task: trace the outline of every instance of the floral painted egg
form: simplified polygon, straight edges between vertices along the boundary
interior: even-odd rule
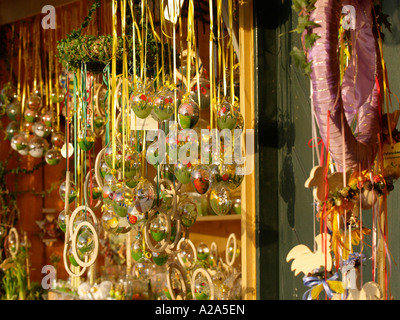
[[[230,210],[232,206],[232,200],[231,193],[229,189],[226,185],[222,183],[219,183],[212,187],[212,188],[210,192],[209,199],[210,205],[212,209],[216,214],[220,216],[222,215],[226,215]]]
[[[144,260],[143,249],[143,241],[141,238],[137,238],[132,244],[131,249],[131,255],[133,259],[137,262],[140,262]]]
[[[191,179],[191,173],[192,167],[190,163],[185,164],[182,162],[180,162],[178,161],[175,166],[174,174],[178,181],[182,183],[182,184],[186,184],[190,183]]]
[[[211,183],[211,171],[208,165],[199,164],[201,165],[197,165],[192,168],[191,177],[191,181],[194,188],[199,194],[204,194],[209,190]]]
[[[199,108],[197,103],[195,102],[190,98],[185,100],[181,103],[181,104],[178,109],[178,122],[181,128],[182,129],[186,129],[193,128],[197,123],[199,119]]]
[[[147,213],[145,212],[140,212],[134,207],[129,207],[128,210],[126,218],[129,225],[129,226],[134,227],[140,226],[146,222],[147,220]]]
[[[133,206],[133,201],[134,197],[130,190],[126,187],[122,187],[114,192],[113,198],[112,201],[112,207],[115,212],[116,213],[121,217],[126,217],[128,210],[129,207]]]
[[[57,221],[59,228],[64,232],[66,232],[66,219],[65,210],[63,210],[59,213]],[[71,216],[72,212],[70,211],[68,212],[69,216]]]
[[[154,184],[152,183],[148,180],[144,178],[141,178],[135,190],[135,197],[134,201],[135,207],[140,213],[144,213],[149,211],[155,204],[156,190]]]
[[[124,171],[125,181],[126,185],[130,188],[134,188],[138,185],[140,177],[141,177],[141,161],[140,154],[133,150],[126,154],[125,156]]]
[[[200,78],[199,81],[199,87],[196,80],[195,84],[192,89],[191,93],[191,97],[199,106],[201,110],[205,109],[209,109],[210,105],[210,81],[204,78]],[[200,101],[199,98],[199,94],[200,96]]]
[[[174,113],[174,93],[168,90],[162,90],[156,94],[153,103],[153,110],[154,114],[159,121],[161,121],[168,120]]]
[[[132,109],[136,116],[142,119],[143,119],[147,118],[153,109],[153,96],[149,93],[143,90],[138,90],[131,95],[130,100],[130,104]]]
[[[238,118],[239,117],[238,112],[234,106],[229,102],[227,100],[223,100],[217,107],[217,125],[219,130],[227,129],[232,130],[235,128]]]
[[[92,232],[89,228],[85,227],[80,230],[83,232],[80,232],[77,238],[76,245],[77,251],[81,253],[83,256],[87,256],[91,254],[93,252],[94,248],[94,239],[93,241],[94,236]]]

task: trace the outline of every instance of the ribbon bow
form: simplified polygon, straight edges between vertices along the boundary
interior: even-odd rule
[[[313,300],[317,298],[323,289],[324,289],[329,299],[333,298],[333,291],[339,293],[343,293],[344,289],[341,281],[337,280],[339,276],[336,272],[332,277],[326,280],[316,276],[308,276],[303,278],[303,284],[311,288],[311,289],[307,290],[303,295],[303,300]]]

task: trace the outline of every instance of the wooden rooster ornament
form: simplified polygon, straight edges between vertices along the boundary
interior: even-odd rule
[[[325,241],[328,243],[327,247],[328,249],[331,237],[329,234],[320,234],[315,237],[316,247],[316,251],[312,252],[308,247],[302,244],[298,245],[291,249],[286,258],[286,261],[289,262],[293,260],[291,267],[291,271],[294,271],[296,277],[301,271],[305,275],[312,273],[317,269],[324,268],[329,272],[332,268],[332,258],[330,253],[325,253],[324,248]]]

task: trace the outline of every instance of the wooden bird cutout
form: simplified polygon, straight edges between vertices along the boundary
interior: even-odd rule
[[[296,277],[301,271],[306,275],[307,275],[322,267],[325,268],[329,272],[332,268],[332,258],[329,252],[326,256],[323,250],[323,241],[327,241],[328,245],[330,242],[331,237],[328,233],[324,235],[320,234],[315,237],[316,247],[317,247],[316,252],[312,252],[307,246],[303,245],[298,245],[291,249],[286,258],[286,262],[293,260],[291,267],[291,271],[294,271]],[[325,257],[326,259],[326,267],[325,264]],[[329,249],[329,245],[327,246]]]
[[[315,187],[313,191],[313,195],[321,202],[325,202],[325,167],[321,166],[315,166],[311,171],[308,179],[306,180],[305,185],[306,188],[310,188]],[[335,173],[328,175],[328,192],[343,188],[343,172],[335,172]],[[350,180],[349,179],[351,174],[351,170],[346,171],[346,181]]]
[[[382,294],[380,289],[377,283],[370,281],[372,282],[365,283],[362,288],[361,290],[357,289],[349,289],[347,292],[347,297],[344,293],[344,299],[341,294],[336,294],[338,293],[333,294],[333,296],[331,300],[381,300],[382,298]]]

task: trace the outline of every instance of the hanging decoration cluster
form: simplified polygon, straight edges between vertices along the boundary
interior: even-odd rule
[[[299,244],[288,253],[287,259],[296,275],[304,273],[303,282],[309,289],[303,294],[303,299],[320,299],[324,294],[326,299],[341,300],[356,300],[360,299],[375,300],[392,298],[390,291],[391,259],[388,240],[387,199],[400,175],[398,170],[399,158],[396,128],[400,111],[392,111],[392,92],[390,91],[382,47],[382,24],[378,20],[380,6],[374,7],[372,1],[342,1],[318,0],[302,2],[296,1],[293,8],[298,11],[302,28],[297,28],[302,34],[305,55],[303,61],[297,48],[292,54],[297,62],[306,70],[310,77],[313,126],[313,143],[319,141],[320,151],[317,155],[319,162],[311,171],[310,176],[304,186],[313,190],[316,218],[320,224],[319,234],[315,235],[314,249]],[[364,284],[363,264],[367,261],[372,261],[372,280]],[[373,224],[367,228],[366,215]],[[318,126],[320,137],[316,136]],[[367,245],[371,250],[364,250]]]
[[[208,73],[200,58],[193,0],[188,1],[186,19],[182,15],[182,6],[172,6],[172,1],[151,2],[147,0],[112,0],[112,34],[107,36],[81,36],[82,29],[73,32],[64,40],[58,41],[58,56],[64,68],[62,75],[65,95],[65,142],[61,148],[66,158],[66,180],[60,187],[60,195],[66,206],[58,218],[60,228],[65,232],[64,265],[71,278],[77,279],[94,266],[98,255],[102,235],[126,237],[126,277],[147,280],[153,276],[156,267],[164,267],[167,281],[165,295],[171,299],[240,299],[240,273],[234,265],[239,249],[233,234],[227,242],[227,262],[209,255],[209,248],[203,243],[196,249],[189,238],[189,231],[200,214],[199,199],[206,199],[208,210],[217,215],[227,215],[234,207],[233,192],[239,188],[243,179],[244,163],[232,158],[233,150],[237,150],[242,160],[241,135],[243,128],[243,119],[240,113],[235,74],[238,70],[232,37],[225,30],[222,15],[222,1],[210,2],[210,68]],[[229,25],[233,26],[233,7],[229,0]],[[227,286],[238,289],[236,294],[228,293]],[[100,141],[102,147],[96,152],[96,141]],[[116,297],[114,288],[112,298],[121,298],[120,293]],[[214,33],[214,19],[218,31]],[[234,132],[239,132],[234,140]]]

